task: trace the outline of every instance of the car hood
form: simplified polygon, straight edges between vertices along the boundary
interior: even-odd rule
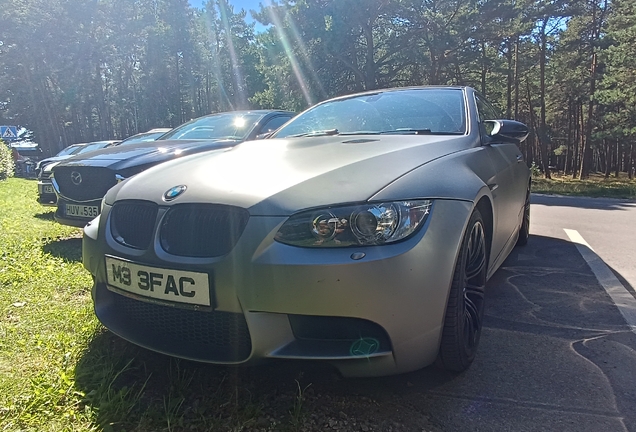
[[[155,141],[142,142],[135,144],[105,148],[72,157],[64,162],[63,166],[85,166],[108,167],[112,169],[123,169],[143,165],[151,165],[170,160],[174,158],[197,152],[228,147],[236,145],[239,141],[231,140],[161,140]]]
[[[163,205],[162,196],[169,188],[184,184],[187,188],[173,203],[204,202],[233,205],[249,209],[251,215],[273,215],[286,216],[302,209],[341,203],[361,202],[367,200],[390,183],[417,167],[448,154],[467,149],[474,145],[467,136],[395,136],[349,137],[338,136],[285,139],[274,139],[255,142],[247,142],[226,151],[207,154],[196,158],[184,158],[153,168],[123,183],[117,191],[116,199],[148,199]]]
[[[40,167],[44,166],[49,165],[54,162],[57,162],[65,160],[73,156],[71,155],[65,155],[61,156],[54,156],[40,160],[38,163]]]

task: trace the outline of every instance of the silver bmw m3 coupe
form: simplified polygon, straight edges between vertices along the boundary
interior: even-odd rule
[[[517,145],[529,134],[524,124],[502,118],[482,96],[468,87],[420,87],[379,90],[327,100],[305,111],[264,141],[247,142],[222,151],[188,156],[149,169],[109,189],[102,203],[101,215],[84,228],[83,263],[95,278],[92,293],[97,318],[112,332],[138,345],[173,356],[218,364],[245,364],[267,359],[307,359],[331,362],[346,376],[378,376],[412,371],[436,362],[450,371],[464,371],[474,360],[481,333],[487,281],[516,245],[528,241],[530,174]]]

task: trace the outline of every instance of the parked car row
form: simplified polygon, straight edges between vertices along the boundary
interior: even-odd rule
[[[116,184],[153,166],[172,159],[192,154],[232,147],[245,140],[255,139],[259,135],[273,131],[293,117],[294,113],[285,111],[269,110],[255,110],[214,114],[193,120],[162,134],[151,141],[145,140],[140,141],[140,137],[123,141],[118,145],[80,156],[75,156],[53,166],[51,182],[57,197],[57,209],[54,216],[58,222],[68,225],[82,227],[99,214],[101,201],[106,192]]]
[[[283,110],[224,113],[193,120],[150,143],[112,147],[61,162],[53,168],[52,181],[58,198],[57,221],[84,226],[83,263],[93,276],[92,296],[97,317],[110,331],[134,343],[165,354],[204,362],[247,365],[265,359],[311,359],[333,363],[345,376],[375,376],[412,371],[436,362],[449,371],[464,371],[474,360],[482,329],[486,283],[516,245],[526,244],[529,235],[530,173],[517,146],[529,134],[526,125],[503,118],[480,94],[468,87],[415,87],[372,91],[324,101],[296,116]],[[253,139],[271,133],[264,141]]]
[[[60,162],[75,156],[74,160],[79,160],[83,159],[85,154],[91,152],[105,148],[120,145],[127,145],[142,142],[153,141],[170,130],[169,128],[157,128],[149,131],[133,135],[122,141],[117,141],[113,140],[74,144],[67,147],[62,150],[54,156],[40,161],[36,167],[36,173],[38,180],[38,200],[41,204],[55,206],[57,203],[57,197],[51,181],[52,169]]]

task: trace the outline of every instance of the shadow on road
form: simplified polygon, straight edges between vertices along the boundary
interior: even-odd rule
[[[554,238],[531,236],[528,246],[516,249],[488,283],[485,325],[477,358],[469,370],[459,375],[451,374],[432,367],[397,376],[369,379],[342,379],[328,364],[278,361],[251,368],[215,366],[174,359],[139,348],[106,331],[96,333],[76,368],[76,388],[86,395],[85,405],[98,411],[98,427],[139,430],[164,428],[171,424],[190,430],[272,430],[411,431],[415,430],[480,431],[567,431],[636,430],[636,391],[632,386],[636,373],[636,336],[629,328],[572,243]]]

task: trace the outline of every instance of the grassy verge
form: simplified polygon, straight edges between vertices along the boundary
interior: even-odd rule
[[[0,182],[0,240],[2,259],[0,263],[0,431],[59,431],[124,430],[128,431],[167,430],[182,430],[187,423],[187,430],[241,430],[258,420],[266,399],[250,391],[250,383],[232,369],[195,365],[148,352],[123,341],[103,329],[94,316],[90,296],[91,277],[81,266],[81,231],[53,222],[53,211],[36,203],[36,183],[25,179],[10,179]],[[299,412],[283,409],[282,425],[297,423]],[[293,378],[290,378],[288,405],[294,407]]]
[[[631,199],[636,199],[636,180],[630,180],[624,174],[618,178],[611,177],[606,179],[601,175],[595,174],[584,180],[572,179],[571,176],[566,176],[555,174],[550,180],[542,178],[533,177],[532,186],[532,192],[539,193],[566,195],[596,197],[601,197]]]

